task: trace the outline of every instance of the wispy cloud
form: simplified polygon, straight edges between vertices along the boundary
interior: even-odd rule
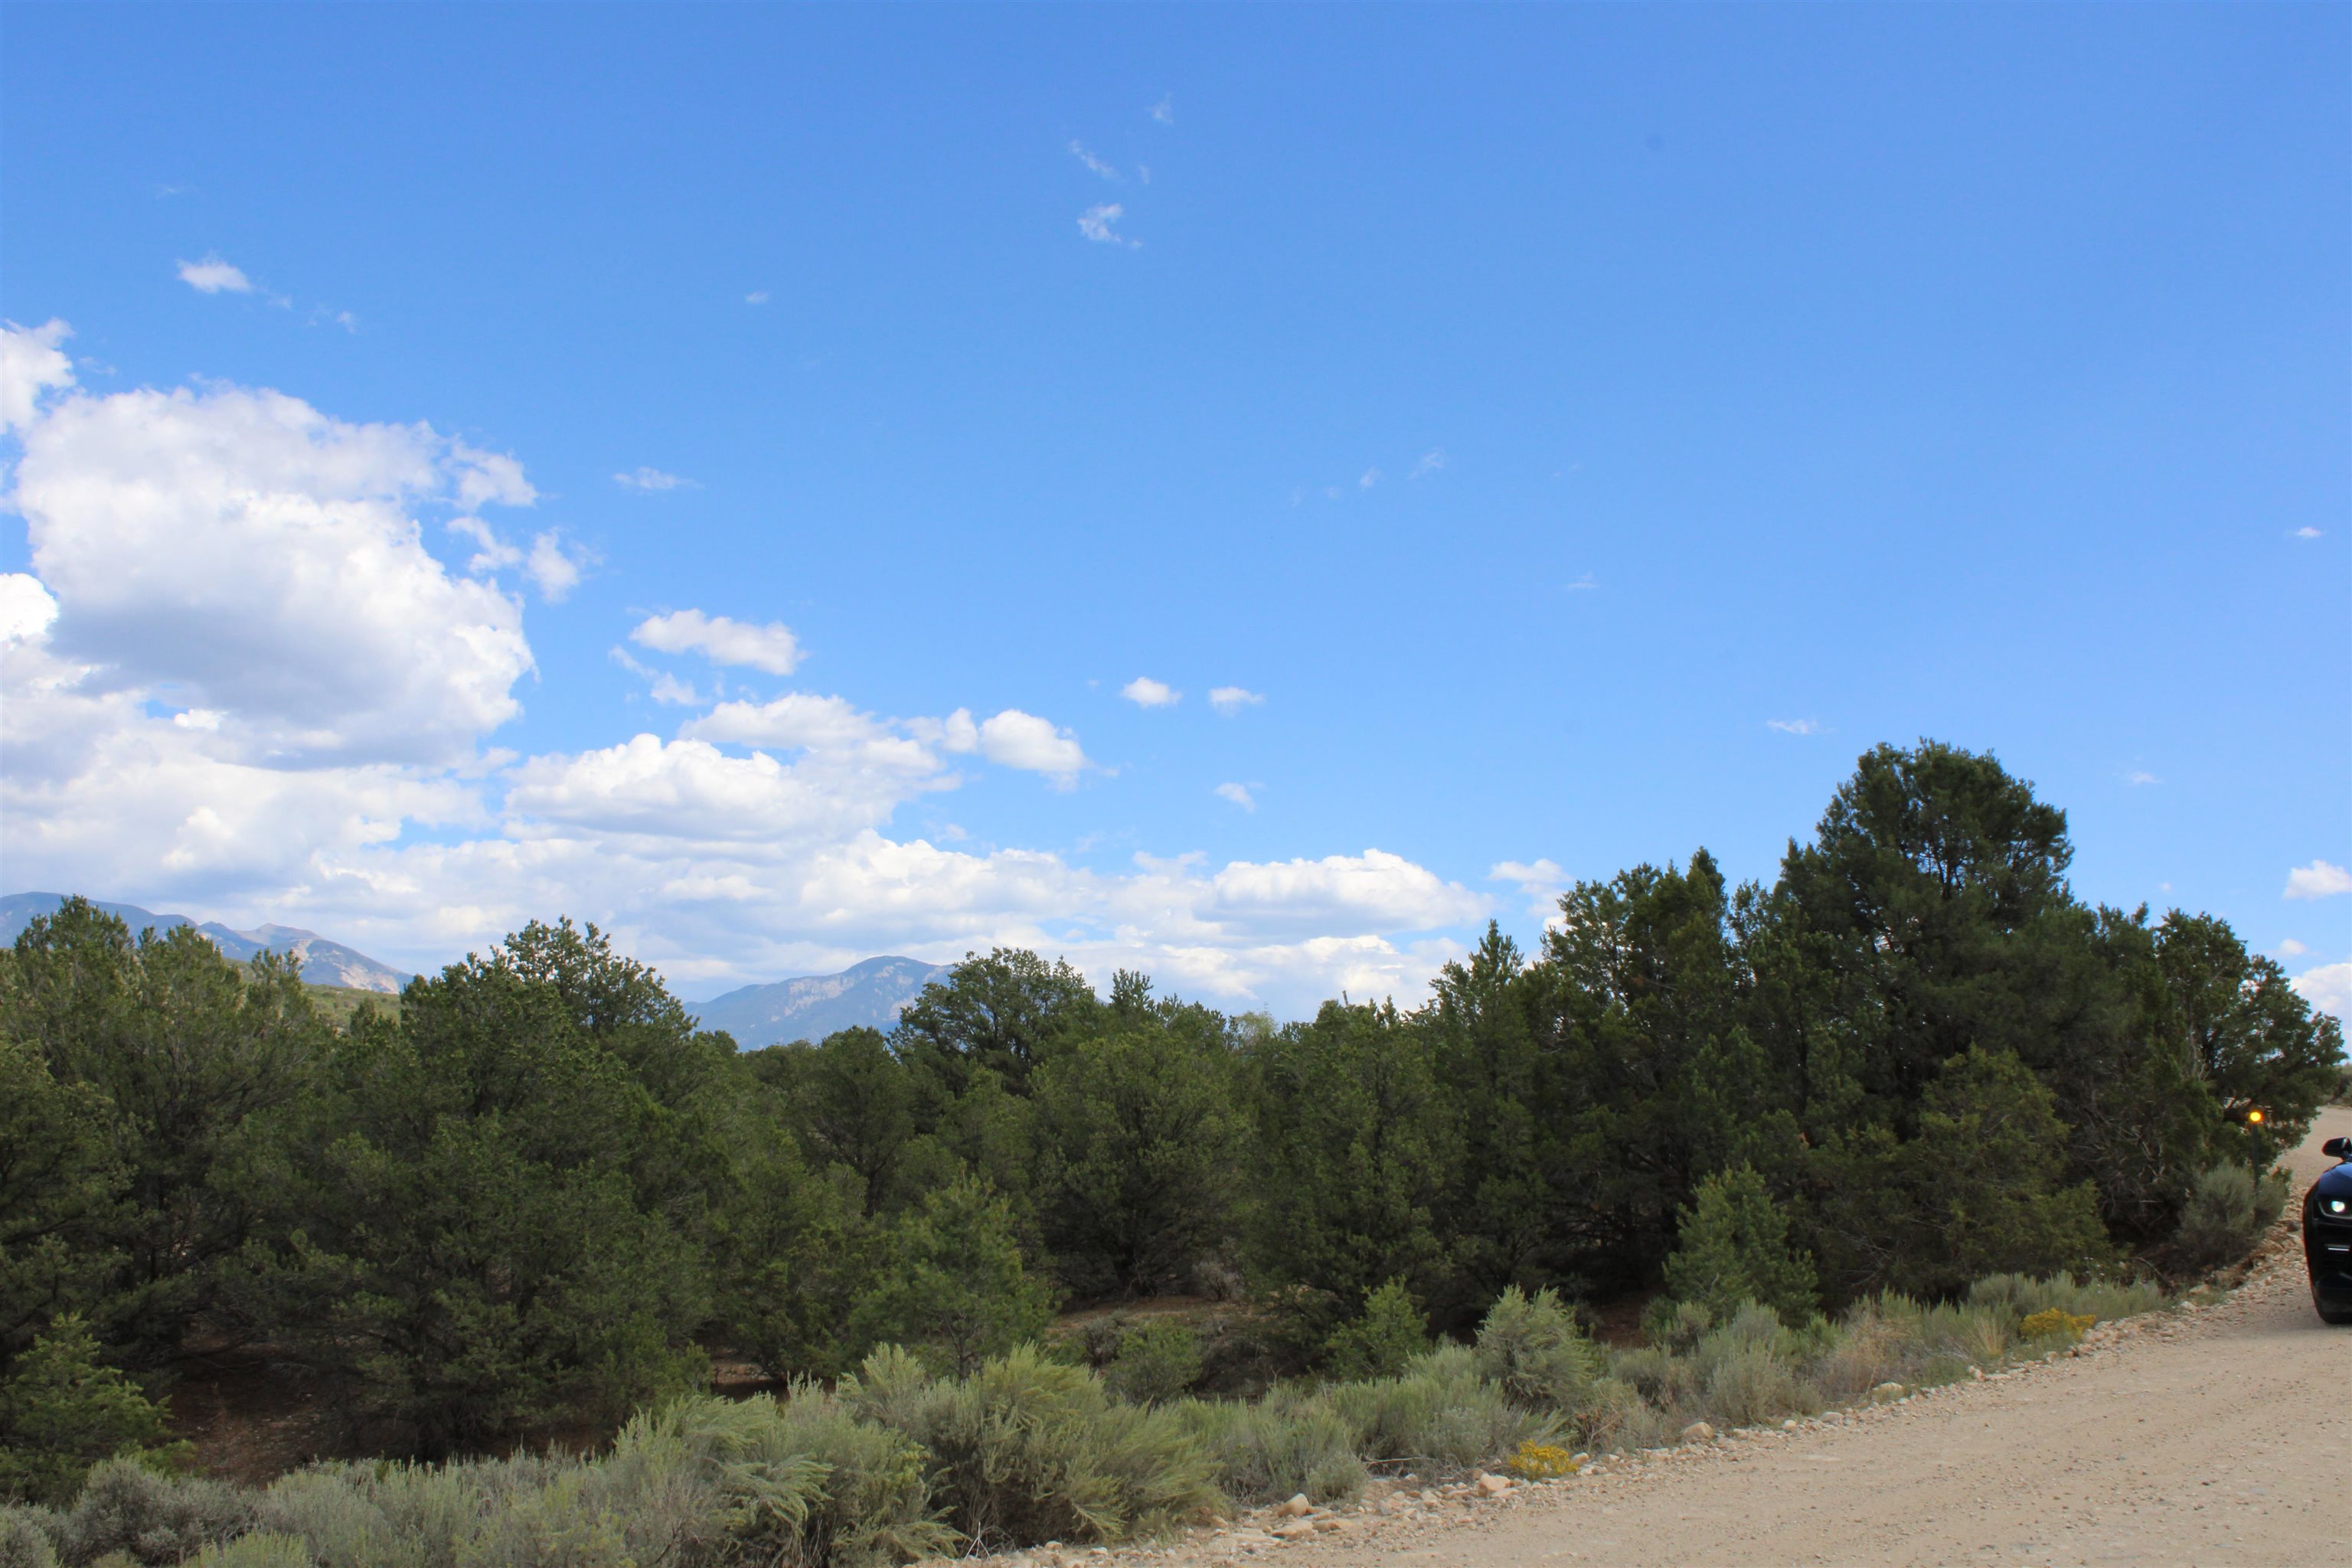
[[[1245,707],[1263,704],[1265,700],[1264,695],[1237,686],[1223,686],[1213,689],[1209,695],[1209,700],[1213,708],[1222,715],[1232,717]]]
[[[243,294],[254,292],[254,284],[241,269],[215,254],[210,254],[201,260],[193,262],[184,259],[177,262],[177,275],[185,283],[201,292],[208,294],[226,292]]]
[[[1409,475],[1409,479],[1417,479],[1443,469],[1447,465],[1447,456],[1442,448],[1433,448],[1423,456],[1415,464]]]
[[[1559,900],[1568,887],[1568,878],[1562,868],[1546,857],[1530,863],[1503,861],[1489,868],[1488,880],[1514,883],[1530,900],[1527,912],[1538,919],[1557,918]]]
[[[2294,531],[2292,537],[2303,540],[2315,540],[2323,536],[2323,531],[2315,526],[2305,525]]]
[[[1139,676],[1122,688],[1119,695],[1143,708],[1153,708],[1172,705],[1180,700],[1181,694],[1165,683],[1146,676]]]
[[[1117,168],[1096,155],[1080,142],[1074,139],[1068,144],[1068,151],[1086,168],[1098,176],[1115,182],[1121,181],[1123,177]]]
[[[1374,467],[1365,471],[1360,477],[1358,482],[1360,489],[1368,490],[1377,486],[1384,477],[1380,468]]]
[[[1255,812],[1256,805],[1251,788],[1240,783],[1227,782],[1216,785],[1213,793],[1248,812]]]
[[[1784,733],[1800,736],[1811,736],[1825,732],[1825,727],[1817,721],[1811,719],[1800,719],[1792,720],[1774,719],[1767,721],[1768,728]]]
[[[1098,204],[1081,214],[1076,221],[1083,236],[1093,242],[1139,248],[1141,242],[1118,234],[1114,226],[1123,217],[1124,210],[1121,204]]]
[[[1592,591],[1596,590],[1598,585],[1593,574],[1588,572],[1575,580],[1565,584],[1565,591],[1571,593]]]
[[[2163,782],[2160,777],[2144,770],[2135,770],[2126,773],[2124,776],[2124,782],[2132,786],[2144,786],[2159,784]]]
[[[2311,900],[2352,893],[2352,872],[2342,867],[2316,858],[2308,867],[2292,868],[2283,897],[2292,900]]]
[[[1147,110],[1152,120],[1163,125],[1172,125],[1175,121],[1175,114],[1172,104],[1172,94],[1166,94]]]
[[[746,294],[744,298],[746,303],[754,306],[765,305],[770,302],[771,295],[767,290],[755,290]]]
[[[625,488],[644,491],[664,491],[682,488],[698,488],[694,481],[649,467],[641,467],[635,471],[615,473],[614,481]]]

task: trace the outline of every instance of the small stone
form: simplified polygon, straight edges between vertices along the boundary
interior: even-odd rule
[[[1682,1429],[1681,1439],[1686,1443],[1703,1443],[1715,1441],[1717,1436],[1716,1429],[1709,1423],[1703,1421],[1695,1421]]]
[[[1276,1528],[1273,1532],[1276,1538],[1283,1541],[1293,1542],[1308,1539],[1318,1532],[1316,1522],[1302,1519],[1296,1519]]]
[[[1780,1428],[1783,1432],[1793,1432],[1799,1430],[1799,1423],[1792,1418],[1783,1420]]]
[[[1986,1374],[1982,1367],[1971,1367],[1972,1381],[1981,1382],[1986,1380]]]
[[[1881,1403],[1888,1403],[1904,1398],[1907,1392],[1903,1384],[1898,1382],[1888,1381],[1877,1385],[1871,1390],[1872,1400]]]
[[[1274,1510],[1277,1515],[1287,1518],[1302,1518],[1312,1510],[1312,1505],[1304,1493],[1295,1494]]]
[[[1482,1474],[1475,1479],[1475,1487],[1480,1494],[1488,1498],[1498,1498],[1512,1489],[1513,1482],[1507,1478],[1492,1475]]]
[[[1350,1528],[1348,1521],[1333,1516],[1328,1515],[1317,1518],[1310,1521],[1317,1531],[1324,1532],[1340,1531]]]

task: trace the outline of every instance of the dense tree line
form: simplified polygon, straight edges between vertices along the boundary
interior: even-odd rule
[[[2085,907],[2069,890],[2065,818],[1988,756],[1927,743],[1870,752],[1769,886],[1730,887],[1708,854],[1576,886],[1532,953],[1492,929],[1417,1009],[1334,1002],[1289,1026],[1157,995],[1144,976],[1118,973],[1103,997],[1066,964],[1013,950],[970,957],[881,1031],[739,1054],[593,930],[537,924],[333,1029],[286,964],[231,965],[191,929],[141,936],[77,900],[0,954],[0,1427],[76,1375],[120,1405],[125,1373],[157,1389],[192,1347],[253,1345],[315,1381],[378,1447],[426,1454],[484,1450],[535,1432],[608,1428],[631,1408],[699,1381],[713,1352],[743,1352],[777,1375],[834,1376],[887,1342],[958,1370],[1042,1330],[1058,1304],[1181,1289],[1255,1300],[1295,1365],[1366,1354],[1386,1313],[1460,1331],[1511,1287],[1582,1299],[1762,1300],[1792,1315],[1884,1289],[1948,1297],[1980,1275],[2159,1259],[2202,1173],[2265,1163],[2336,1089],[2342,1036],[2216,918]]]

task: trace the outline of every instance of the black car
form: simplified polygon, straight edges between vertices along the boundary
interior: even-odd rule
[[[2322,1152],[2344,1163],[2322,1174],[2306,1196],[2302,1222],[2315,1306],[2323,1321],[2331,1323],[2352,1323],[2352,1138],[2336,1137],[2322,1144]]]

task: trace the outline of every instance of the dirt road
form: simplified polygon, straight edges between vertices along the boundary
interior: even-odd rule
[[[1708,1564],[2260,1564],[2315,1568],[2352,1559],[2352,1329],[2324,1326],[2312,1310],[2299,1250],[2272,1252],[2243,1287],[2215,1305],[2139,1319],[2071,1357],[1922,1395],[1832,1426],[1744,1437],[1527,1490],[1501,1503],[1459,1507],[1459,1521],[1390,1522],[1362,1536],[1297,1544],[1262,1559],[1290,1568],[1475,1568],[1588,1563],[1642,1568]],[[2321,1138],[2352,1132],[2352,1111],[2333,1110],[2297,1157],[2294,1203],[2327,1163],[2316,1152]]]

